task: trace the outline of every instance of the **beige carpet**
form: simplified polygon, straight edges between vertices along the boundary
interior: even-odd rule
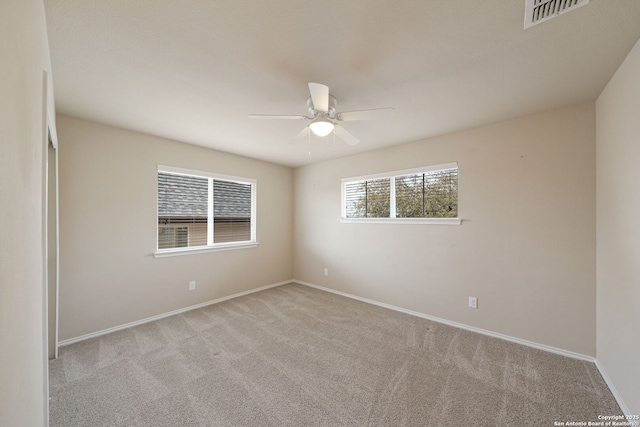
[[[60,348],[60,358],[50,362],[50,426],[131,426],[553,426],[555,421],[597,421],[598,415],[623,415],[593,363],[568,358],[418,318],[296,284],[289,284]]]

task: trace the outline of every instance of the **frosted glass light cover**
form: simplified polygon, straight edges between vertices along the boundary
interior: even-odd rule
[[[322,137],[327,135],[331,133],[334,127],[334,126],[331,122],[325,121],[319,120],[321,121],[316,121],[310,124],[310,128],[315,135]]]

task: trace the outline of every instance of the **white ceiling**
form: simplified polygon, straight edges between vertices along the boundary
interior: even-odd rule
[[[593,0],[587,5],[523,31],[525,0],[343,0],[339,1],[279,0],[250,1],[194,0],[45,0],[57,111],[61,113],[290,166],[297,166],[393,145],[559,107],[595,100],[640,36],[640,0]],[[362,143],[352,147],[328,137],[311,139],[311,155],[307,143],[287,144],[307,122],[248,120],[247,114],[307,114],[308,82],[326,83],[338,101],[338,111],[390,107],[396,108],[396,117],[392,120],[343,123],[343,127],[360,138]]]

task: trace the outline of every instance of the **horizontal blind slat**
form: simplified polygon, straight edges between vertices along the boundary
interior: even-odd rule
[[[202,178],[172,174],[163,172],[158,172],[158,215],[162,217],[207,217],[208,203],[207,204],[208,188],[208,179]]]

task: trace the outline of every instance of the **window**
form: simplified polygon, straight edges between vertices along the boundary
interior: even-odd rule
[[[362,177],[342,179],[342,222],[399,222],[442,223],[459,224],[458,213],[458,171],[457,162],[409,170],[392,172]]]
[[[346,204],[347,208],[346,213],[347,218],[390,218],[390,207],[391,183],[390,178],[383,178],[351,182],[346,184]]]
[[[255,234],[255,198],[256,184],[255,180],[161,166],[158,166],[157,244],[156,256],[242,247],[256,245]]]

